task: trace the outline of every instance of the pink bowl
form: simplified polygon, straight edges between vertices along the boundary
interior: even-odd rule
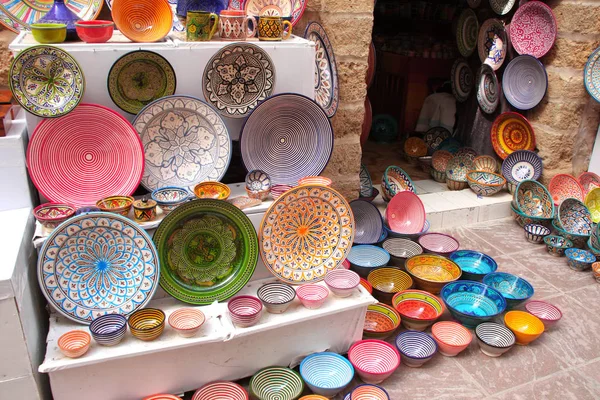
[[[451,236],[445,234],[437,233],[428,233],[419,237],[418,242],[424,250],[428,253],[433,253],[441,255],[448,255],[453,252],[459,249],[460,244],[456,239]]]
[[[249,396],[246,390],[241,386],[235,383],[226,381],[218,381],[209,383],[197,389],[192,398],[192,400],[213,400],[217,399],[230,400],[248,400]]]
[[[298,184],[301,185],[318,185],[331,186],[332,182],[329,178],[321,176],[307,176],[300,179],[299,178]]]
[[[192,308],[181,308],[171,313],[168,319],[169,324],[181,337],[194,337],[205,321],[205,316],[202,311]]]
[[[257,297],[251,296],[243,295],[234,297],[228,301],[228,309],[233,323],[239,327],[249,327],[255,325],[260,319],[263,306],[261,301]]]
[[[400,363],[400,354],[393,345],[381,340],[370,339],[368,340],[362,340],[357,342],[351,346],[348,352],[348,358],[363,381],[367,383],[376,384],[381,382],[388,378],[398,367]]]
[[[320,285],[314,284],[305,284],[296,289],[296,293],[302,304],[308,309],[318,309],[323,305],[329,294],[329,290],[325,287]]]
[[[347,259],[344,259],[342,263],[338,265],[337,269],[350,269],[351,264],[350,263]]]
[[[472,340],[472,335],[470,331],[459,323],[448,321],[442,321],[434,324],[431,329],[432,335],[438,345],[438,349],[440,353],[446,356],[452,357],[457,355],[468,347]]]
[[[87,43],[105,43],[112,38],[114,27],[114,22],[106,20],[96,20],[84,21],[82,20],[75,23],[76,31],[80,39]]]
[[[293,188],[292,186],[283,184],[272,185],[270,192],[274,200],[278,199],[282,194],[289,190]]]
[[[562,317],[562,312],[555,306],[549,303],[542,301],[535,300],[529,302],[525,304],[525,309],[531,314],[537,317],[543,322],[545,330],[551,329]]]
[[[584,200],[584,190],[583,188],[576,178],[568,174],[556,174],[550,181],[548,188],[555,205],[559,205],[567,198],[575,198],[583,202]]]
[[[421,232],[425,223],[426,215],[423,204],[418,195],[410,191],[404,191],[396,194],[390,201],[385,212],[386,218],[389,228],[393,231],[398,233],[413,234]]]
[[[360,277],[356,272],[344,269],[336,269],[328,272],[324,280],[328,288],[335,295],[339,297],[347,297],[351,295],[354,290],[360,283]]]

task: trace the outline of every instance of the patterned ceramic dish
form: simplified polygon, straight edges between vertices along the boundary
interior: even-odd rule
[[[596,188],[600,188],[600,176],[592,172],[583,172],[577,178],[579,182],[584,189],[584,193],[587,195],[592,189]]]
[[[544,301],[535,300],[529,302],[525,304],[525,308],[528,312],[532,314],[538,318],[543,322],[545,331],[551,329],[562,317],[562,313],[559,308],[549,303]]]
[[[302,378],[299,373],[291,369],[283,367],[268,367],[258,371],[250,380],[249,384],[250,394],[259,400],[270,400],[274,399],[289,400],[295,400],[300,396],[304,389],[304,384]]]
[[[365,278],[361,277],[360,280],[360,285],[370,294],[372,294],[372,291],[373,289],[371,285]]]
[[[459,102],[465,102],[468,98],[474,86],[474,75],[467,61],[463,58],[458,58],[454,63],[451,70],[451,83],[454,96]],[[436,148],[439,148],[442,141],[450,137],[450,131],[446,137],[446,138],[441,139]]]
[[[396,337],[395,342],[396,347],[401,355],[401,362],[409,367],[420,367],[432,358],[437,351],[437,345],[434,339],[426,333],[414,331],[406,331],[401,333]]]
[[[134,201],[134,198],[130,196],[112,196],[101,199],[95,204],[101,211],[106,212],[110,212],[122,215],[124,216],[128,216]]]
[[[516,184],[524,180],[538,180],[543,172],[543,166],[541,158],[537,154],[532,151],[526,150],[517,150],[506,157],[502,164],[502,173],[507,180]]]
[[[366,278],[373,269],[385,266],[390,262],[390,254],[385,250],[379,247],[372,245],[359,245],[357,246],[353,246],[350,251],[347,258],[351,264],[351,268],[362,277]]]
[[[64,355],[70,358],[76,358],[80,357],[86,353],[89,349],[91,341],[91,337],[89,333],[79,330],[72,330],[60,336],[57,342],[59,348]]]
[[[593,187],[587,194],[585,198],[585,205],[589,211],[592,222],[596,223],[600,222],[600,187]]]
[[[271,187],[271,182],[269,177],[267,173],[263,171],[259,170],[255,170],[248,172],[245,178],[245,185],[246,189],[256,192],[270,191]]]
[[[230,188],[226,185],[219,182],[213,181],[208,181],[197,184],[194,188],[194,193],[198,199],[209,199],[226,200],[229,196],[231,192]]]
[[[504,95],[507,101],[515,108],[521,110],[528,110],[533,108],[539,104],[545,96],[548,86],[548,79],[546,71],[543,64],[535,58],[529,55],[522,55],[512,59],[503,72],[502,89]]]
[[[517,207],[519,211],[528,216],[546,218],[554,218],[555,212],[554,205],[550,193],[545,186],[538,182],[533,180],[524,180],[518,184],[517,189],[514,196]]]
[[[495,158],[491,156],[486,155],[482,155],[474,158],[473,163],[474,170],[478,171],[482,171],[486,172],[495,173],[498,171],[498,164]]]
[[[496,74],[491,66],[487,64],[482,64],[479,68],[476,80],[476,96],[480,107],[482,111],[488,114],[494,113],[497,108],[500,101],[500,94],[501,92]]]
[[[242,295],[240,296],[235,296],[228,301],[227,305],[232,322],[238,327],[244,328],[254,326],[261,320],[263,304],[257,297]]]
[[[552,177],[548,186],[548,190],[552,196],[555,205],[559,206],[566,198],[574,198],[584,202],[584,190],[576,178],[568,174],[557,174]]]
[[[463,10],[458,19],[456,27],[456,41],[460,54],[464,57],[469,57],[474,51],[477,45],[478,34],[479,30],[479,24],[475,13],[472,9],[468,8]]]
[[[392,300],[392,304],[402,318],[402,323],[406,329],[419,331],[423,331],[440,317],[444,310],[444,306],[441,300],[437,297],[425,291],[411,289],[402,291],[395,294]]]
[[[145,308],[136,311],[129,316],[128,323],[132,335],[137,338],[144,341],[152,341],[159,337],[163,333],[165,325],[165,315],[162,310],[151,308]]]
[[[268,313],[279,314],[285,312],[292,303],[296,296],[296,292],[292,286],[284,283],[276,282],[268,283],[260,287],[257,292],[257,296],[262,302]]]
[[[574,248],[583,248],[586,244],[590,238],[590,235],[580,234],[575,234],[567,232],[561,227],[558,226],[555,220],[552,220],[552,227],[556,232],[556,234],[565,238],[572,242]]]
[[[376,303],[368,306],[365,317],[365,321],[363,329],[363,336],[370,338],[381,339],[383,340],[390,336],[400,326],[401,320],[401,316],[394,308],[382,303]]]
[[[454,191],[458,190],[462,190],[468,187],[468,182],[466,181],[460,181],[451,179],[446,177],[445,181],[449,189]]]
[[[583,271],[587,270],[591,268],[592,263],[596,262],[596,257],[590,251],[574,248],[570,248],[565,250],[565,254],[568,260],[567,261],[570,268],[577,271]]]
[[[593,229],[591,215],[585,204],[581,201],[575,198],[567,198],[562,202],[558,208],[558,221],[557,225],[559,226],[569,233],[576,234],[591,234]]]
[[[436,150],[432,155],[432,166],[434,170],[444,174],[445,178],[445,173],[448,162],[453,158],[453,154],[451,152],[444,150]]]
[[[385,217],[389,228],[395,232],[409,234],[415,234],[422,231],[426,218],[426,214],[424,206],[421,200],[414,192],[408,191],[396,193],[390,201],[385,211]]]
[[[422,139],[418,137],[409,137],[404,144],[404,151],[407,156],[411,158],[415,158],[425,156],[427,153],[427,146],[426,142]]]
[[[212,400],[220,398],[235,400],[248,400],[249,396],[246,390],[241,386],[233,382],[221,381],[215,381],[217,382],[212,382],[205,385],[196,390],[191,400]]]
[[[360,175],[359,173],[360,181],[360,198],[368,198],[372,196],[373,190],[373,185],[371,177],[369,172],[367,168],[364,164],[361,164]]]
[[[383,221],[381,217],[381,214],[377,207],[371,203],[364,200],[355,200],[350,202],[350,206],[354,217],[355,225],[355,229],[354,244],[374,244],[379,240],[383,227]]]
[[[380,386],[368,384],[363,384],[358,386],[350,393],[343,400],[349,400],[353,399],[358,400],[391,400],[386,390]]]
[[[374,270],[370,272],[367,279],[373,288],[373,296],[381,302],[390,305],[394,294],[412,287],[413,281],[411,277],[405,272],[398,268],[383,267]]]
[[[428,154],[432,155],[437,149],[442,142],[444,140],[452,136],[449,130],[443,127],[439,126],[435,127],[429,129],[424,135],[423,139],[427,146]]]
[[[105,314],[93,320],[89,327],[92,336],[97,343],[104,346],[113,346],[119,344],[124,337],[127,330],[127,318],[120,314]]]
[[[403,268],[405,260],[416,255],[422,254],[423,250],[420,245],[412,241],[407,239],[397,238],[389,238],[383,242],[382,246],[390,255],[391,260],[393,264],[399,267]]]
[[[156,201],[158,205],[162,210],[164,215],[166,215],[172,211],[180,205],[185,203],[190,199],[191,195],[186,189],[177,187],[165,187],[154,190],[151,194],[151,198]]]
[[[528,242],[537,244],[542,242],[545,236],[548,236],[550,233],[550,229],[542,225],[536,224],[528,224],[523,227],[524,229],[525,237]]]
[[[528,120],[520,114],[513,112],[506,112],[499,115],[495,120],[490,131],[492,144],[495,152],[502,160],[506,159],[508,155],[517,150],[528,150],[533,151],[535,148],[535,134]]]
[[[415,240],[429,231],[430,225],[429,221],[426,220],[424,224],[423,228],[420,233],[414,234],[407,234],[393,231],[386,225],[384,225],[389,237],[394,238],[403,238],[411,240]]]
[[[36,220],[44,227],[48,229],[53,229],[75,214],[75,208],[67,204],[51,203],[45,203],[38,206],[33,210],[33,214]]]
[[[282,184],[276,184],[271,187],[270,193],[274,200],[276,200],[283,194],[289,190],[290,190],[294,187],[293,186]]]
[[[444,286],[441,292],[441,297],[446,306],[454,318],[467,327],[472,328],[482,322],[490,321],[506,310],[506,301],[502,294],[495,289],[479,282],[471,281],[459,281],[452,282]]]
[[[133,42],[156,42],[162,40],[165,36],[171,32],[172,28],[173,15],[171,7],[167,1],[144,0],[120,0],[113,3],[112,11],[112,16],[116,26],[121,33]]]
[[[512,9],[516,2],[516,0],[491,0],[490,5],[492,9],[496,14],[501,15],[505,15],[509,13]]]
[[[443,356],[453,357],[457,355],[468,347],[472,340],[472,334],[468,329],[458,323],[451,321],[441,321],[433,324],[431,331],[433,337],[437,343],[439,351]]]
[[[298,185],[322,185],[330,187],[332,183],[332,179],[322,176],[306,176],[298,180]]]
[[[445,234],[437,233],[427,233],[418,238],[418,242],[426,253],[433,253],[444,256],[450,254],[458,249],[460,245],[457,239]]]
[[[348,351],[348,358],[359,376],[364,383],[376,384],[380,383],[389,377],[398,367],[400,363],[400,355],[394,346],[384,341],[372,339],[358,341],[353,344]]]
[[[447,258],[441,256],[428,254],[423,254],[409,258],[406,262],[405,267],[407,272],[413,279],[418,287],[433,294],[438,294],[442,288],[446,283],[455,281],[459,279],[461,275],[461,269],[456,263]]]
[[[306,284],[301,286],[296,289],[296,293],[300,301],[305,308],[313,310],[320,308],[324,304],[326,300],[329,295],[329,291],[326,287],[316,284]]]
[[[488,274],[496,271],[498,267],[497,263],[492,257],[480,252],[472,250],[457,250],[448,257],[457,264],[461,268],[462,272],[461,279],[465,280],[480,281]]]
[[[314,393],[329,397],[333,397],[346,387],[354,377],[354,369],[351,363],[344,357],[338,354],[331,352],[321,352],[319,353],[314,353],[304,358],[300,364],[299,369],[300,374],[306,384]]]
[[[382,195],[383,199],[387,202],[391,200],[397,193],[404,191],[410,191],[416,194],[416,190],[414,185],[408,174],[403,170],[396,166],[388,166],[385,171],[381,179]]]
[[[551,8],[541,1],[525,3],[519,7],[513,16],[511,21],[509,30],[511,43],[516,52],[520,54],[529,54],[536,58],[540,58],[547,54],[554,44],[557,36],[557,24]]]
[[[510,350],[515,345],[515,337],[511,330],[502,325],[491,322],[484,322],[476,327],[475,331],[477,339],[481,352],[490,357],[498,357]]]
[[[171,313],[168,318],[169,326],[175,330],[181,337],[192,337],[196,335],[206,320],[204,313],[198,309],[190,308],[181,308]]]
[[[534,292],[534,288],[529,282],[522,278],[508,273],[500,272],[496,272],[486,275],[483,279],[483,283],[495,289],[502,294],[506,301],[506,309],[509,310],[518,306],[533,296]]]
[[[471,157],[467,155],[460,155],[456,154],[447,164],[446,169],[446,176],[447,180],[462,182],[467,183],[467,172],[473,170],[473,161],[474,157]]]
[[[425,174],[430,174],[430,172],[432,168],[432,156],[421,156],[423,157],[418,157],[418,162],[420,166]]]
[[[566,249],[573,247],[573,243],[569,240],[561,236],[552,235],[548,235],[543,238],[549,254],[558,257],[563,256]]]
[[[478,52],[481,62],[491,66],[494,71],[498,70],[502,65],[504,63],[508,46],[508,34],[501,20],[490,18],[485,21],[481,26],[478,37]]]
[[[469,187],[478,195],[485,196],[490,196],[496,194],[504,187],[506,180],[501,175],[490,172],[480,171],[469,171],[467,174],[467,179]]]
[[[544,325],[540,319],[530,313],[522,311],[510,311],[504,315],[504,322],[507,328],[509,328],[514,334],[516,338],[516,344],[521,345],[527,345],[538,338],[544,331]]]
[[[553,218],[548,218],[534,217],[526,215],[520,211],[515,208],[513,204],[511,204],[511,211],[514,218],[521,227],[523,227],[528,224],[536,224],[548,227],[548,228],[552,228]]]
[[[338,297],[347,297],[351,295],[360,282],[360,277],[356,272],[345,269],[338,269],[329,271],[325,277],[324,281],[331,292]]]

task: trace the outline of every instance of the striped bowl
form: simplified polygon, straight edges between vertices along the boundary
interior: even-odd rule
[[[422,231],[426,220],[426,215],[423,203],[415,193],[410,191],[404,191],[396,194],[390,201],[386,208],[385,213],[386,221],[390,229],[398,233],[411,234],[416,234]]]
[[[305,308],[310,309],[318,309],[323,305],[329,294],[329,290],[325,287],[320,285],[314,284],[306,284],[301,286],[296,289],[296,293],[301,302]]]
[[[432,358],[435,354],[437,350],[437,345],[434,339],[426,333],[414,331],[406,331],[401,333],[397,336],[395,341],[396,347],[400,353],[402,358],[402,363],[409,367],[420,367]]]
[[[314,394],[309,394],[311,395],[307,395],[300,398],[299,400],[329,400],[328,398],[320,395]]]
[[[382,247],[390,254],[392,261],[400,267],[404,267],[404,261],[409,258],[416,255],[422,254],[423,250],[420,245],[412,241],[407,239],[397,238],[389,238],[383,242]]]
[[[470,331],[459,323],[450,321],[442,321],[434,324],[431,331],[434,339],[437,342],[440,353],[446,356],[453,357],[457,355],[468,347],[472,340],[472,335]]]
[[[284,283],[276,282],[268,283],[260,287],[257,292],[257,296],[262,302],[268,312],[274,314],[280,314],[285,312],[289,307],[296,296],[296,293],[292,286]]]
[[[360,278],[360,285],[370,294],[372,294],[373,290],[372,286],[366,279],[362,278]]]
[[[428,254],[421,254],[408,259],[405,264],[406,271],[413,279],[419,288],[433,294],[439,294],[443,286],[448,283],[459,279],[462,273],[460,267],[453,261],[447,258],[441,256]]]
[[[344,269],[336,269],[327,273],[324,280],[330,291],[335,295],[339,297],[347,297],[351,295],[354,290],[360,283],[360,277],[356,272]]]
[[[298,180],[298,185],[322,185],[330,187],[332,183],[332,180],[326,177],[320,176],[307,176]]]
[[[283,184],[276,184],[271,187],[270,193],[274,200],[276,200],[284,193],[293,188],[292,186]]]
[[[562,313],[559,308],[549,303],[542,301],[535,300],[529,302],[525,304],[525,309],[530,313],[540,319],[544,325],[545,331],[551,329],[562,317]]]
[[[162,310],[151,308],[144,308],[136,311],[130,315],[128,323],[131,333],[138,339],[146,341],[151,341],[159,337],[163,333],[165,325],[165,315]]]
[[[58,340],[58,346],[62,353],[66,356],[70,358],[76,358],[80,357],[85,354],[88,350],[91,342],[91,338],[90,334],[84,331],[78,330],[72,330],[60,336]]]
[[[351,264],[351,269],[358,273],[362,277],[366,278],[373,269],[386,266],[390,260],[390,256],[387,251],[377,246],[371,245],[359,245],[352,247],[347,257],[348,260]]]
[[[299,369],[301,376],[306,384],[314,393],[329,397],[333,397],[346,387],[350,383],[354,376],[354,369],[349,361],[344,357],[332,352],[322,352],[312,354],[303,359],[301,363]]]
[[[411,288],[413,284],[412,278],[405,272],[398,268],[386,267],[375,269],[369,274],[367,279],[373,288],[373,296],[381,302],[388,304],[392,304],[392,299],[395,293]]]
[[[381,303],[368,305],[363,330],[363,337],[380,339],[384,339],[391,335],[400,326],[401,318],[398,312],[388,305]]]
[[[392,302],[393,307],[397,310],[402,319],[402,323],[406,329],[418,331],[423,331],[434,322],[443,314],[444,306],[441,300],[435,296],[427,292],[419,290],[406,290],[398,293],[393,297]]]
[[[191,308],[181,308],[170,314],[168,321],[169,325],[182,337],[192,337],[196,335],[205,321],[205,316],[203,312],[197,309]]]
[[[344,400],[391,400],[386,390],[380,386],[369,384],[364,384],[356,387]]]
[[[361,379],[366,383],[377,384],[388,378],[398,367],[400,363],[400,355],[394,346],[384,341],[372,339],[357,341],[350,348],[348,352],[348,357]]]
[[[147,0],[120,0],[113,3],[112,11],[112,17],[118,30],[129,39],[134,42],[158,42],[171,32],[173,17],[171,7],[167,1]]]
[[[250,394],[259,400],[295,400],[300,396],[304,388],[304,384],[300,374],[288,368],[282,367],[268,367],[258,371],[249,381]]]
[[[92,336],[97,343],[104,346],[113,346],[119,344],[124,337],[127,330],[127,319],[125,316],[118,314],[105,314],[93,320],[89,327]]]
[[[459,243],[456,239],[451,236],[445,234],[437,233],[428,233],[419,237],[418,242],[425,252],[429,253],[433,253],[445,256],[450,254],[455,251],[459,249]]]
[[[502,325],[491,322],[487,322],[480,324],[476,327],[475,331],[477,339],[481,352],[491,357],[499,357],[513,347],[515,343],[515,336],[509,329]]]
[[[248,400],[249,396],[247,392],[243,387],[236,383],[225,381],[215,381],[205,385],[196,390],[191,400],[213,400],[217,399],[230,400]]]
[[[350,205],[355,222],[355,229],[354,244],[372,244],[376,243],[380,240],[383,229],[383,221],[379,209],[373,204],[364,200],[357,199],[349,203]]]
[[[228,302],[228,308],[232,322],[239,327],[249,327],[255,325],[260,319],[263,306],[259,298],[252,296],[242,295],[231,298]]]
[[[473,162],[473,166],[475,170],[488,172],[495,173],[498,171],[498,164],[495,158],[491,156],[486,155],[482,155],[474,158]]]
[[[181,398],[180,397],[169,394],[158,394],[150,396],[144,398],[143,400],[181,400]]]
[[[527,345],[541,336],[544,331],[544,325],[540,319],[530,313],[522,311],[510,311],[504,315],[504,322],[507,328],[509,328],[514,334],[516,338],[516,343],[520,345]]]

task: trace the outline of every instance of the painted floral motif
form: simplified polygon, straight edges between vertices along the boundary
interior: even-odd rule
[[[315,100],[325,111],[328,117],[332,117],[337,110],[339,99],[339,94],[337,70],[332,46],[323,27],[316,22],[312,22],[307,27],[305,33],[305,38],[315,43],[315,61],[316,65],[315,72]]]
[[[245,3],[246,14],[254,16],[276,16],[287,17],[292,15],[292,0],[247,0]]]
[[[519,7],[512,18],[510,26],[510,35],[513,48],[521,55],[528,54],[538,58],[543,57],[552,47],[556,39],[557,31],[557,25],[551,8],[541,1],[528,2]]]

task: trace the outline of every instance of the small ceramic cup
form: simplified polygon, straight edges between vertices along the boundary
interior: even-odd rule
[[[156,213],[157,203],[153,200],[145,197],[140,200],[136,200],[133,204],[134,214],[134,219],[138,222],[146,222],[153,221],[156,217]]]
[[[292,33],[292,23],[277,16],[260,16],[258,23],[258,32],[259,40],[264,41],[279,41],[289,39]],[[285,31],[285,26],[289,27],[287,31]]]
[[[186,19],[186,39],[191,42],[200,41],[210,41],[217,30],[219,26],[219,17],[214,13],[203,11],[188,11]]]
[[[222,10],[219,16],[219,32],[221,40],[230,41],[244,41],[248,38],[254,37],[256,32],[256,20],[251,16],[247,16],[243,10]]]

